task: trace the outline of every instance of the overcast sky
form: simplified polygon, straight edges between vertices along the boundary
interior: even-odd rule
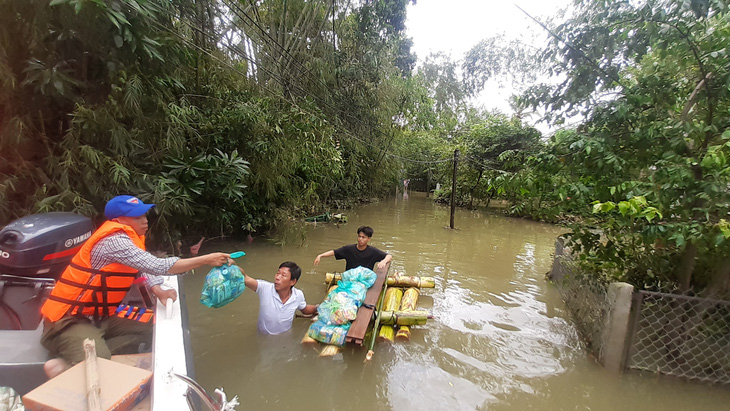
[[[545,21],[547,17],[553,15],[560,9],[568,6],[572,0],[519,0],[515,1],[483,0],[417,0],[417,5],[408,5],[407,16],[407,33],[413,40],[413,50],[417,55],[420,63],[433,51],[440,51],[451,55],[452,59],[461,59],[463,54],[483,39],[502,33],[509,38],[521,39],[531,44],[547,42],[547,33],[514,5],[516,4],[541,21]],[[496,81],[487,88],[477,100],[488,108],[497,108],[506,113],[510,112],[507,99],[511,93],[508,82]]]

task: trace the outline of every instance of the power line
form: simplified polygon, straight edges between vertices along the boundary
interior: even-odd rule
[[[401,159],[405,161],[416,163],[427,164],[434,164],[448,162],[453,161],[453,158],[450,157],[448,158],[437,160],[415,160],[393,154],[387,154],[392,157]]]
[[[326,88],[329,87],[319,79],[312,73],[310,68],[307,67],[292,55],[288,49],[279,43],[276,39],[272,38],[268,31],[263,28],[239,6],[234,3],[230,3],[224,0],[224,3],[233,11],[234,8],[242,14],[268,38],[285,53],[290,57],[290,62],[293,61],[303,68],[306,73],[312,74],[313,78]],[[259,9],[253,4],[252,0],[249,0],[249,4],[256,10]],[[240,26],[234,25],[237,29],[241,30]],[[240,18],[242,17],[234,11],[235,14]]]
[[[276,40],[270,36],[270,34],[257,23],[244,11],[238,5],[232,5],[241,13],[263,33],[267,37],[277,46],[289,56],[289,58],[305,69],[306,73],[312,74],[313,79],[327,89],[330,87],[315,76],[307,67],[294,56],[282,45]],[[315,95],[311,95],[305,90],[297,86],[301,90],[307,95],[309,95],[321,101],[322,104],[333,110],[350,117],[363,126],[369,128],[382,136],[386,135],[378,129],[373,129],[368,125],[340,109],[336,107],[331,106],[331,104]],[[451,158],[436,161],[428,160],[415,160],[385,152],[384,154],[394,158],[398,158],[407,161],[416,163],[431,164],[452,161]],[[375,147],[370,143],[353,135],[348,132],[347,134],[354,139],[363,143],[369,146],[374,147],[384,152],[384,148]],[[229,23],[238,30],[245,36],[245,31],[239,26],[234,23],[230,18],[226,18]],[[233,13],[241,19],[241,15],[232,9]],[[264,51],[270,58],[276,58],[268,52]],[[232,6],[226,3],[226,4],[229,8]],[[258,63],[254,63],[258,68]]]
[[[178,37],[182,41],[186,44],[195,48],[213,58],[222,64],[245,77],[249,77],[247,75],[234,67],[229,63],[222,60],[202,47],[193,43],[173,30],[155,21],[156,25]],[[276,74],[261,66],[254,60],[244,54],[239,49],[224,44],[224,46],[230,50],[236,55],[250,62],[260,69],[270,74],[272,78],[281,81],[282,79]],[[416,160],[385,152],[384,154],[390,157],[416,163],[438,163],[450,161],[452,159],[432,160],[425,161],[423,160]],[[364,144],[383,151],[383,149],[375,146],[371,143],[360,138],[352,134],[345,128],[344,133],[350,137]],[[206,34],[186,21],[180,20],[192,29],[197,31],[204,35],[216,40],[212,34]],[[301,107],[293,101],[283,98],[301,110],[311,115],[319,116]],[[276,98],[282,97],[265,86],[257,84]],[[305,96],[311,96],[307,91],[295,84],[293,85],[303,92]],[[336,128],[336,124],[330,123]],[[326,119],[322,119],[326,122],[329,123]],[[240,30],[240,27],[234,26]]]
[[[468,155],[464,155],[464,159],[472,163],[473,164],[485,169],[498,172],[501,174],[510,174],[510,173],[504,170],[499,169],[491,166],[486,162]]]
[[[288,50],[269,35],[267,31],[254,22],[261,32],[264,34],[280,49],[288,54],[292,60],[305,70],[305,72],[312,73],[309,69],[295,57],[288,52]],[[321,104],[325,105],[334,111],[345,112],[332,106],[326,101],[317,96],[310,93],[293,82],[292,85],[304,93],[305,96],[313,97],[320,100]],[[240,31],[246,37],[246,31],[236,24],[230,19],[230,18],[225,17],[232,27],[234,27]],[[285,79],[278,74],[274,74],[270,71],[268,71],[273,77],[283,83]],[[313,79],[323,86],[326,90],[330,87],[315,77]],[[251,62],[258,67],[264,68],[256,62],[245,56],[240,56]],[[242,10],[236,6],[237,9],[246,16],[249,20],[253,22],[253,19]],[[264,53],[273,59],[276,59],[276,57],[264,49],[262,49]],[[240,19],[241,17],[238,13],[234,12]],[[249,40],[254,41],[249,36]]]
[[[518,5],[513,3],[516,7],[553,37],[567,46],[567,47],[576,52],[591,65],[599,71],[607,78],[617,83],[623,87],[628,88],[617,75],[612,75],[605,70],[596,62],[588,57],[583,50],[573,45],[573,44],[562,38],[556,33],[550,29],[543,23],[538,20]]]
[[[413,163],[422,164],[436,164],[453,161],[452,157],[436,160],[416,160],[390,153],[385,152],[384,155],[394,158]],[[256,62],[247,56],[240,54],[242,53],[239,49],[226,45],[226,47],[230,49],[236,54],[267,72],[275,79],[280,81],[284,80],[279,75],[265,69]],[[470,156],[465,156],[464,159],[478,166],[505,174],[508,172],[487,165],[481,161]],[[362,139],[350,133],[345,128],[345,133],[354,139],[364,144],[375,148],[384,151],[384,149],[374,146],[369,142]],[[307,96],[311,96],[307,91],[298,85],[294,85]],[[227,20],[244,34],[246,33],[229,19]],[[293,101],[287,100],[304,111],[307,111],[300,107]],[[270,90],[264,87],[268,91],[276,97],[280,97]],[[273,41],[278,45],[283,48],[276,40],[268,36]],[[468,128],[460,131],[463,132],[472,131]],[[198,48],[212,56],[210,53],[199,47]],[[326,101],[322,101],[322,103],[331,107]],[[196,30],[198,29],[193,27],[188,23],[184,23]],[[292,59],[297,59],[290,54],[289,54]],[[271,58],[275,57],[267,53]],[[259,29],[263,30],[258,24]],[[312,97],[318,98],[316,95]],[[226,65],[231,66],[226,63]],[[303,66],[300,62],[299,64]]]
[[[305,73],[311,75],[314,81],[326,88],[330,87],[310,71],[306,66],[275,39],[249,15],[237,5],[223,1],[229,10],[244,22],[242,15],[260,30],[263,35],[270,40],[267,45],[272,43],[287,55],[290,63],[293,62],[304,69]],[[439,160],[416,160],[389,153],[384,149],[375,145],[352,134],[345,128],[345,133],[350,137],[366,145],[377,149],[390,157],[414,163],[427,164],[434,164],[452,161],[451,157]],[[234,54],[248,61],[258,68],[270,75],[272,79],[278,80],[282,84],[288,83],[280,74],[276,74],[250,57],[237,47],[224,44]],[[351,115],[338,108],[333,106],[327,101],[318,96],[314,95],[294,82],[290,85],[297,89],[306,97],[312,97],[328,108],[341,114],[351,117]],[[220,17],[226,19],[230,26],[240,31],[242,39],[247,39],[253,43],[253,39],[247,35],[245,30],[234,22],[231,18],[221,13]],[[467,156],[465,159],[478,166],[503,173],[507,172],[489,166],[477,159]],[[381,130],[375,129],[356,118],[353,118],[357,123],[385,137],[385,135]],[[219,40],[211,34],[207,34],[194,27],[189,22],[183,21],[186,25],[217,42]],[[198,46],[193,45],[197,48],[235,70],[229,65]],[[283,97],[273,92],[262,84],[258,85],[276,97]],[[275,61],[278,59],[264,48],[260,49]],[[289,102],[304,111],[313,114],[300,107],[294,102],[284,97]],[[457,132],[469,132],[469,128]],[[256,12],[256,6],[251,3],[252,6]],[[283,52],[280,57],[285,58]],[[190,43],[181,37],[186,43]],[[335,128],[339,127],[331,123]],[[260,37],[265,41],[265,37]]]
[[[288,55],[291,63],[292,60],[299,66],[303,68],[305,73],[311,75],[309,78],[323,87],[319,91],[328,91],[331,87],[325,83],[317,76],[303,63],[294,56],[280,43],[276,39],[272,38],[268,32],[257,23],[244,11],[239,6],[235,5],[233,7],[245,16],[267,37],[282,51]],[[331,110],[368,129],[377,133],[382,137],[387,137],[384,132],[369,125],[364,123],[363,121],[349,113],[337,107],[332,106],[328,101],[320,98],[315,95],[310,95],[322,101],[320,102]],[[228,20],[232,25],[245,34],[246,31],[229,19]],[[266,52],[272,59],[277,59],[272,55]],[[240,15],[234,11],[234,13],[241,19]],[[305,91],[305,95],[310,94]]]
[[[248,77],[247,74],[242,72],[234,67],[229,63],[225,62],[218,57],[206,50],[202,47],[192,42],[173,30],[170,29],[159,23],[154,22],[160,27],[176,36],[186,44],[204,53],[218,61],[244,77]],[[225,46],[235,54],[257,66],[257,67],[270,74],[273,78],[278,79],[276,75],[264,67],[258,67],[256,62],[245,55],[240,53],[240,51],[230,46]],[[181,21],[192,29],[197,31],[204,35],[207,35],[189,23],[182,20]],[[275,93],[268,89],[269,88],[258,83],[258,86],[269,92],[276,97],[279,97]]]
[[[303,63],[293,55],[280,43],[275,39],[251,17],[236,4],[226,5],[242,20],[241,15],[232,9],[234,8],[242,14],[258,28],[262,34],[269,38],[279,49],[288,55],[291,60],[304,69],[305,73],[310,74],[310,79],[322,86],[324,91],[328,91],[331,87],[325,83]],[[327,100],[323,100],[315,95],[311,96],[317,99],[320,99],[322,104],[334,111],[354,122],[378,134],[382,137],[387,137],[384,132],[365,123],[363,121],[349,113],[337,107],[333,107]],[[245,35],[245,31],[231,20],[227,18],[231,25],[239,30]],[[276,57],[266,52],[273,60]],[[256,11],[255,5],[249,0],[249,1]],[[362,141],[370,146],[372,144]],[[307,91],[303,91],[307,94]]]

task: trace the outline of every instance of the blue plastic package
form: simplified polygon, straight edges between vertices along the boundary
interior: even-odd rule
[[[228,304],[242,294],[245,288],[245,279],[238,266],[234,265],[225,265],[218,267],[213,267],[206,276],[205,283],[202,290],[201,303],[209,307],[218,308]]]
[[[328,344],[340,346],[344,345],[347,334],[351,325],[350,323],[339,325],[328,325],[321,321],[316,321],[311,324],[307,335],[316,340]]]
[[[346,271],[342,273],[342,281],[356,281],[364,284],[366,288],[370,288],[375,282],[377,278],[377,274],[373,271],[367,268],[361,266]]]

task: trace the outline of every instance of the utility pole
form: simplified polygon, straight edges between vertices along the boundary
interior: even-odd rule
[[[426,198],[429,198],[430,191],[431,177],[431,166],[429,165],[427,173],[426,192]]]
[[[459,153],[459,149],[455,149],[453,162],[454,164],[452,182],[451,203],[450,224],[450,228],[454,230],[455,201],[456,181],[457,166],[458,164]]]

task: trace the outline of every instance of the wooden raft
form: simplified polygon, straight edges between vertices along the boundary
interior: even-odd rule
[[[368,290],[363,304],[359,307],[356,318],[352,323],[345,340],[346,344],[350,342],[355,344],[362,345],[363,341],[371,320],[373,318],[374,308],[377,304],[390,268],[390,262],[385,267],[381,269],[374,267],[377,278],[374,284]]]

